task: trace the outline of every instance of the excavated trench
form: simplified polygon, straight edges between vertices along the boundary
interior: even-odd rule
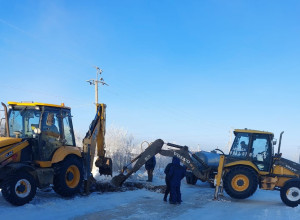
[[[147,190],[159,193],[164,193],[166,189],[166,186],[164,185],[154,186],[148,183],[134,182],[125,182],[121,187],[117,187],[113,185],[109,182],[101,182],[97,181],[99,182],[94,183],[90,190],[90,192],[102,192],[100,193],[109,192],[118,192],[131,191],[141,189],[147,189]]]

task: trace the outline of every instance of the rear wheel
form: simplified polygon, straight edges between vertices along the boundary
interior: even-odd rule
[[[197,177],[191,172],[187,172],[186,175],[186,180],[187,184],[190,184],[195,185],[197,181]]]
[[[258,184],[258,179],[256,173],[251,168],[245,167],[240,167],[242,166],[238,167],[233,168],[225,175],[224,180],[224,188],[228,195],[232,197],[233,198],[240,199],[244,199],[249,197],[256,191]]]
[[[297,207],[300,202],[300,182],[298,181],[293,181],[286,183],[280,192],[281,200],[288,206],[293,207]]]
[[[19,171],[18,173],[12,174],[5,180],[4,181],[2,189],[2,194],[5,199],[9,202],[14,205],[19,206],[23,205],[31,201],[34,197],[36,193],[36,183],[34,178],[32,175],[25,171]]]
[[[53,184],[54,186],[53,188],[55,192],[64,197],[70,197],[74,195],[79,192],[82,185],[83,177],[83,165],[81,160],[75,156],[69,156],[63,161],[59,163],[55,166],[55,172]]]
[[[197,178],[194,174],[192,178],[191,184],[194,185],[196,184],[198,179]]]

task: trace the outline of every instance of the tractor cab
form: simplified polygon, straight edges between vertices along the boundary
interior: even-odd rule
[[[273,133],[261,131],[244,129],[234,129],[235,138],[228,156],[228,160],[232,162],[241,160],[250,161],[256,166],[259,171],[264,171],[269,172],[271,168],[272,163],[273,147],[273,142],[272,142],[274,135]]]
[[[30,143],[32,147],[33,155],[35,161],[48,161],[52,158],[54,151],[63,146],[75,146],[75,141],[72,123],[70,108],[66,107],[63,105],[56,105],[40,103],[28,103],[8,102],[9,106],[7,115],[8,119],[8,136],[6,130],[6,136],[9,137],[19,139],[27,139]]]

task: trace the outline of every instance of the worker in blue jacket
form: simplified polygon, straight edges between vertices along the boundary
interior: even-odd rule
[[[172,164],[169,171],[168,176],[170,180],[170,203],[173,204],[179,204],[182,202],[181,198],[181,194],[180,190],[181,180],[185,177],[186,171],[186,169],[182,166],[180,165],[180,161],[177,157],[173,157]]]
[[[166,202],[167,202],[167,198],[169,193],[170,193],[170,179],[169,174],[170,168],[172,165],[172,163],[169,163],[166,167],[164,171],[165,175],[166,173],[165,180],[166,184],[166,188],[164,196],[164,199],[162,199]]]
[[[145,164],[145,169],[147,170],[148,176],[148,180],[146,181],[151,182],[152,182],[153,178],[153,172],[156,164],[156,160],[155,156],[151,157]]]

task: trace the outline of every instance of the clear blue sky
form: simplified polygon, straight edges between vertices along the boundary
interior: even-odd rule
[[[300,1],[179,1],[175,0],[163,1],[36,1],[0,0],[0,51],[1,101],[34,101],[54,103],[64,103],[72,108],[74,128],[84,135],[94,114],[94,89],[84,81],[95,77],[96,73],[92,66],[97,65],[104,70],[103,77],[110,86],[100,88],[100,100],[108,105],[107,112],[108,126],[112,124],[126,128],[139,141],[159,138],[195,147],[199,144],[201,148],[226,147],[230,128],[247,128],[271,131],[278,137],[280,132],[284,129],[283,152],[289,159],[298,160],[300,141],[300,65]]]

